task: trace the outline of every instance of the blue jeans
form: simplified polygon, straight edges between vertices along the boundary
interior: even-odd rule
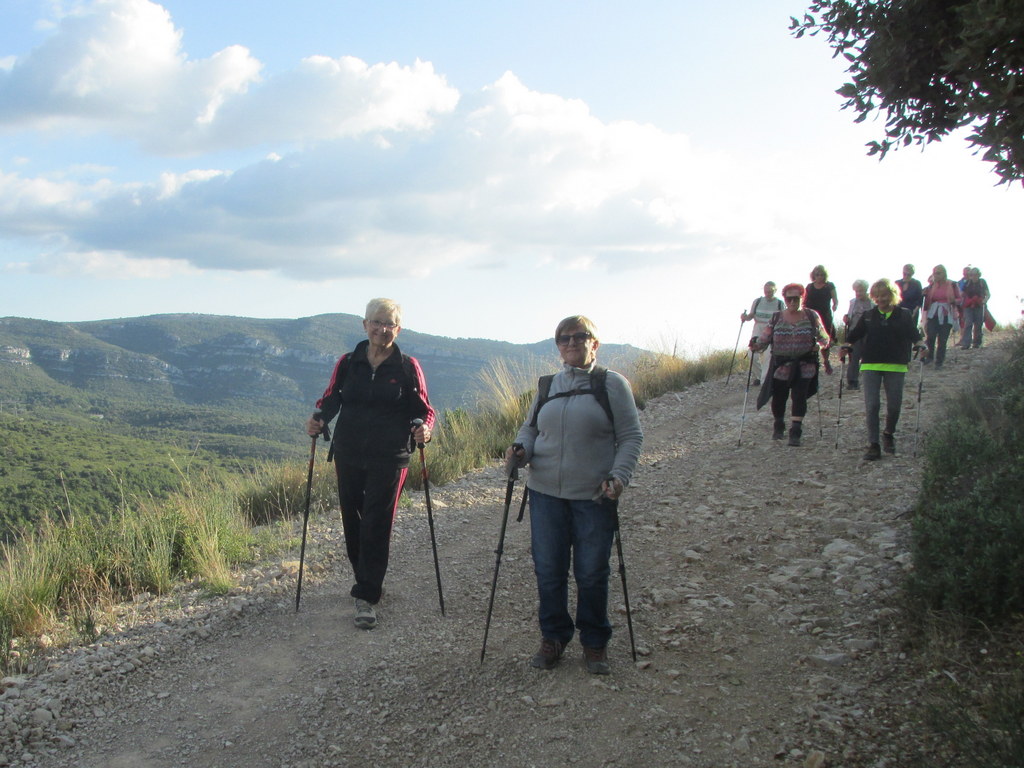
[[[977,347],[982,346],[985,310],[985,305],[974,307],[965,307],[963,311],[964,319],[964,325],[961,334],[961,346],[964,350],[970,348],[972,344]]]
[[[531,543],[539,596],[539,622],[542,636],[568,645],[578,628],[581,644],[593,648],[606,647],[612,633],[607,608],[610,567],[609,563],[615,528],[614,506],[608,501],[572,500],[558,498],[530,489]],[[568,576],[571,558],[576,585],[577,599],[575,624],[568,610]]]

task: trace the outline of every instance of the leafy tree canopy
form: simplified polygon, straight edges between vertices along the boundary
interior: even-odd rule
[[[886,113],[885,139],[868,143],[869,153],[883,157],[890,149],[939,140],[959,127],[970,130],[968,141],[992,164],[1002,183],[1024,182],[1024,0],[819,0],[812,3],[801,21],[792,17],[791,32],[796,36],[824,34],[837,56],[842,55],[849,63],[850,81],[837,91],[857,114],[856,123],[875,113]]]

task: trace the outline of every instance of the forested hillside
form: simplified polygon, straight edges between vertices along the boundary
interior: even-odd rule
[[[14,317],[0,318],[0,536],[41,513],[106,514],[128,494],[163,494],[179,485],[184,471],[244,471],[258,462],[302,457],[306,449],[300,426],[324,388],[335,360],[365,337],[359,316],[327,314],[297,319],[267,319],[177,314],[74,323],[62,323]],[[532,373],[549,368],[557,358],[551,340],[525,345],[479,339],[452,339],[403,330],[398,341],[403,351],[418,358],[426,373],[432,402],[439,411],[475,407],[481,391],[479,377],[496,360],[523,372],[526,389]],[[601,362],[627,370],[643,352],[637,348],[603,344]]]

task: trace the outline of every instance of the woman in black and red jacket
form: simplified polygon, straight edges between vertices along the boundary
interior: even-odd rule
[[[418,360],[402,354],[395,342],[401,328],[401,308],[390,299],[373,299],[367,305],[363,325],[368,337],[337,362],[329,384],[306,425],[307,435],[316,436],[338,414],[331,450],[335,463],[346,548],[356,578],[350,593],[355,600],[355,625],[370,630],[378,623],[375,608],[380,599],[387,569],[392,525],[414,444],[428,442],[436,417],[428,397],[425,380]],[[413,427],[416,418],[424,423]]]

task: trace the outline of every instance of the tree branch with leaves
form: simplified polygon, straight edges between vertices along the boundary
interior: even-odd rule
[[[790,29],[795,37],[824,35],[835,55],[846,58],[851,79],[836,92],[846,100],[841,107],[855,110],[858,123],[875,114],[885,114],[885,138],[867,143],[869,154],[884,157],[890,150],[913,144],[924,146],[964,127],[969,133],[966,138],[985,161],[992,163],[1001,183],[1024,182],[1024,0],[820,0],[812,3],[802,19],[793,18]]]

